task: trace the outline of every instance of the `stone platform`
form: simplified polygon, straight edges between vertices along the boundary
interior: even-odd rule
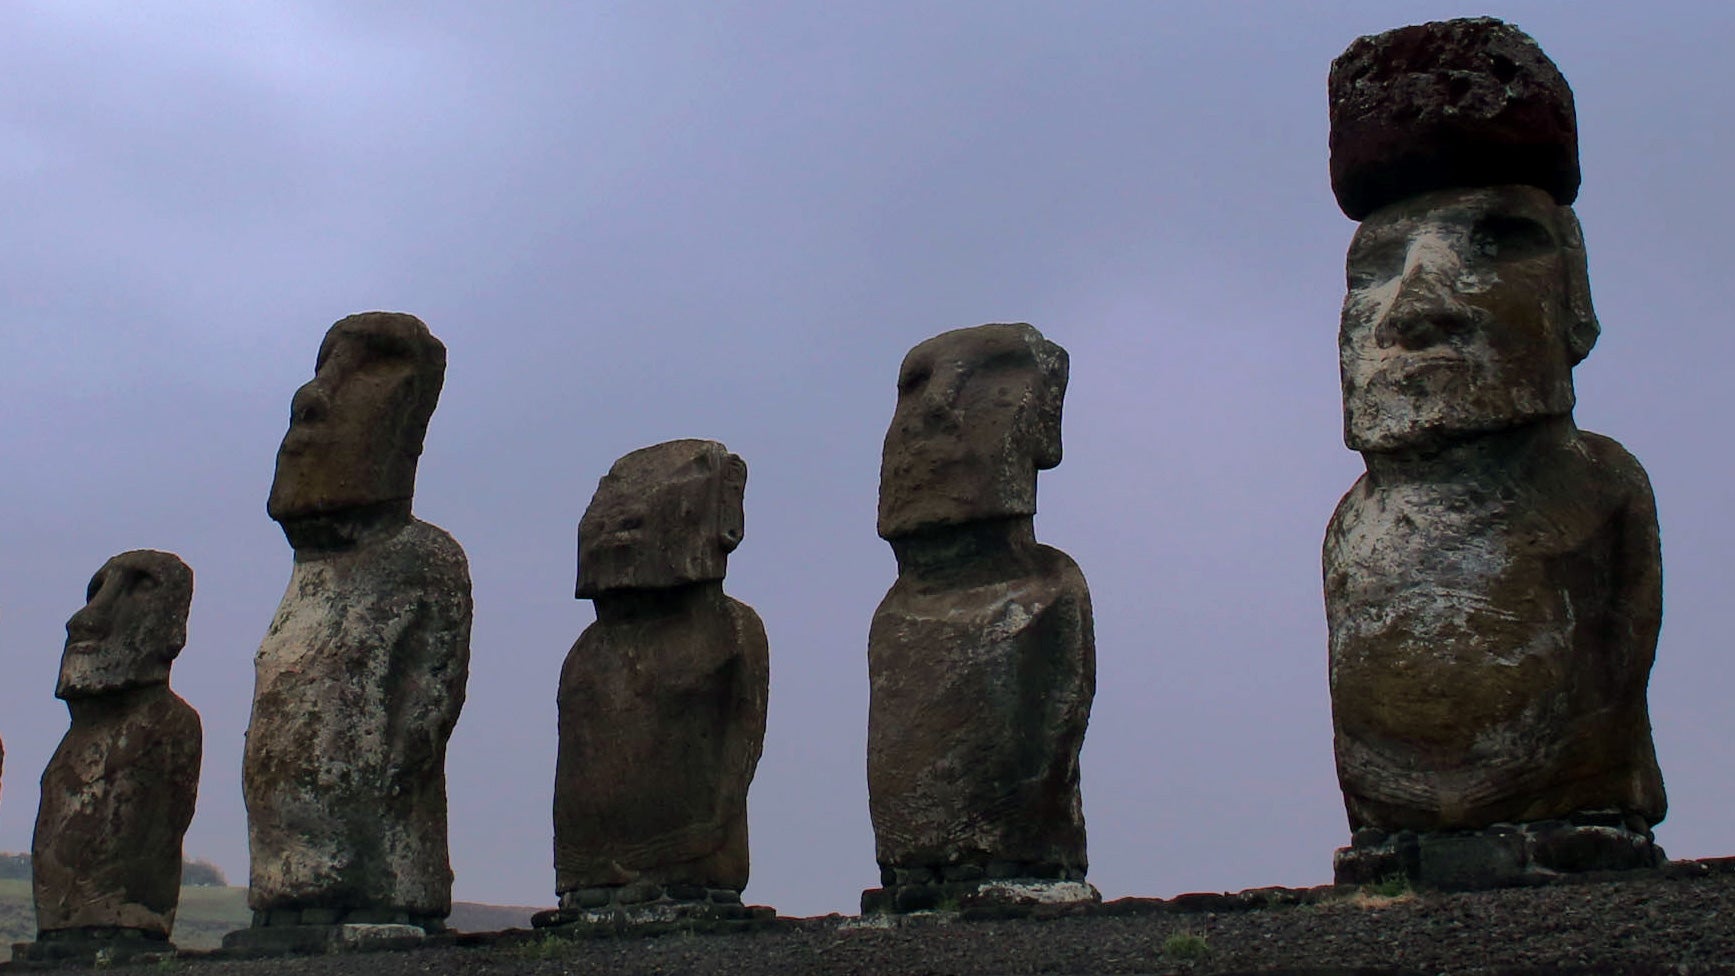
[[[863,891],[860,906],[863,915],[896,914],[925,911],[945,911],[1011,917],[1093,907],[1101,903],[1100,892],[1084,881],[1084,871],[1048,866],[1046,870],[1031,871],[1029,866],[996,861],[985,867],[978,865],[954,865],[941,868],[908,868],[882,869],[882,887]]]
[[[407,948],[423,943],[429,935],[445,932],[444,920],[385,909],[281,909],[254,913],[252,927],[227,933],[222,941],[224,951],[244,955],[319,954],[334,952]]]
[[[1356,832],[1350,847],[1338,849],[1334,857],[1334,880],[1339,885],[1370,884],[1398,877],[1424,887],[1446,890],[1471,890],[1529,884],[1544,878],[1566,874],[1657,868],[1667,861],[1644,822],[1612,811],[1577,813],[1566,819],[1497,824],[1480,831],[1401,831],[1389,833],[1368,827]]]
[[[35,942],[13,943],[12,964],[29,963],[57,964],[79,962],[99,966],[152,962],[174,957],[176,946],[165,938],[155,937],[137,929],[100,927],[89,927],[41,932]]]
[[[536,929],[575,936],[672,931],[723,931],[762,926],[777,918],[774,908],[743,905],[739,890],[691,885],[660,885],[648,882],[626,885],[581,888],[561,893],[560,907],[535,914],[531,922]]]

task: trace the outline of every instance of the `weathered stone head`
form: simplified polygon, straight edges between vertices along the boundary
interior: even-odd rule
[[[297,542],[292,526],[299,521],[359,510],[400,508],[407,514],[426,429],[441,390],[446,362],[446,349],[417,317],[403,313],[371,312],[349,316],[333,325],[319,348],[315,377],[297,391],[292,401],[290,426],[279,449],[267,510],[271,518],[283,524],[292,544]]]
[[[133,550],[110,558],[92,578],[87,589],[87,604],[70,618],[55,696],[67,700],[101,695],[168,681],[171,665],[186,642],[186,625],[193,589],[193,576],[189,567],[174,554],[151,550]]]
[[[1333,187],[1346,213],[1363,221],[1350,247],[1340,333],[1340,362],[1347,446],[1362,452],[1429,451],[1463,438],[1571,413],[1574,403],[1571,368],[1586,356],[1598,336],[1581,231],[1568,205],[1579,185],[1572,94],[1554,66],[1527,35],[1497,20],[1480,18],[1419,25],[1359,39],[1334,63],[1331,78]]]
[[[746,463],[714,440],[685,439],[661,443],[624,455],[602,479],[579,525],[578,598],[592,598],[614,590],[666,588],[724,578],[728,556],[743,540]]]
[[[953,525],[1036,513],[1036,472],[1057,466],[1061,459],[1061,412],[1068,376],[1068,354],[1029,324],[988,324],[946,332],[914,347],[906,356],[899,373],[897,406],[884,443],[879,500],[878,533],[887,540]]]
[[[1347,260],[1348,285],[1339,334],[1346,444],[1356,451],[1426,450],[1457,439],[1571,413],[1575,402],[1571,368],[1589,353],[1598,336],[1580,227],[1570,208],[1555,204],[1541,188],[1510,184],[1480,188],[1435,190],[1382,207],[1367,218],[1354,236]]]

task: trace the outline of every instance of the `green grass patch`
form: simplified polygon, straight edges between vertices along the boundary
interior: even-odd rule
[[[1171,958],[1185,960],[1200,960],[1210,952],[1209,946],[1204,936],[1190,931],[1173,933],[1165,940],[1162,947],[1164,955]]]

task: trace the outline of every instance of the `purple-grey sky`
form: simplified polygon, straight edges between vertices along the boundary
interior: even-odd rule
[[[592,611],[572,598],[575,525],[599,478],[621,453],[674,436],[718,438],[748,461],[747,530],[726,587],[763,615],[773,655],[769,732],[751,799],[753,900],[795,915],[854,910],[860,889],[877,883],[864,782],[867,624],[895,569],[874,528],[879,453],[902,354],[932,333],[990,321],[1030,321],[1072,354],[1063,464],[1041,478],[1038,538],[1073,555],[1092,584],[1100,687],[1082,766],[1093,880],[1107,896],[1323,883],[1347,832],[1332,765],[1318,547],[1327,518],[1362,466],[1341,442],[1335,334],[1350,223],[1334,206],[1326,176],[1325,70],[1354,36],[1438,17],[1496,13],[1534,34],[1577,93],[1585,183],[1579,200],[1603,339],[1577,373],[1580,425],[1618,438],[1647,465],[1660,503],[1667,607],[1650,700],[1672,811],[1657,836],[1674,857],[1735,854],[1728,555],[1735,548],[1730,309],[1735,8],[1728,4],[1353,2],[544,3],[40,2],[0,9],[0,207],[0,730],[6,749],[0,849],[28,850],[39,773],[67,723],[53,691],[65,620],[108,555],[139,546],[178,551],[197,574],[189,641],[172,681],[206,723],[205,776],[187,848],[246,880],[240,760],[256,648],[289,576],[290,550],[263,510],[276,447],[326,327],[347,313],[376,307],[417,313],[448,346],[450,365],[421,466],[416,509],[468,549],[477,600],[469,700],[450,747],[451,847],[459,899],[552,905],[550,810],[557,672]]]

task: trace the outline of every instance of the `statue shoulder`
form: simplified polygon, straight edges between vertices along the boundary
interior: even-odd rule
[[[435,525],[413,518],[394,539],[391,545],[402,550],[407,558],[417,566],[426,578],[443,578],[461,582],[467,588],[470,581],[466,554],[457,541],[445,530]]]
[[[1338,532],[1346,520],[1354,516],[1366,500],[1369,488],[1368,475],[1364,472],[1342,496],[1336,506],[1328,524],[1327,534],[1328,538]]]
[[[1579,454],[1586,469],[1587,480],[1602,486],[1630,504],[1636,503],[1643,507],[1654,507],[1654,495],[1647,473],[1641,463],[1621,443],[1607,436],[1587,431],[1580,431],[1578,441]]]

